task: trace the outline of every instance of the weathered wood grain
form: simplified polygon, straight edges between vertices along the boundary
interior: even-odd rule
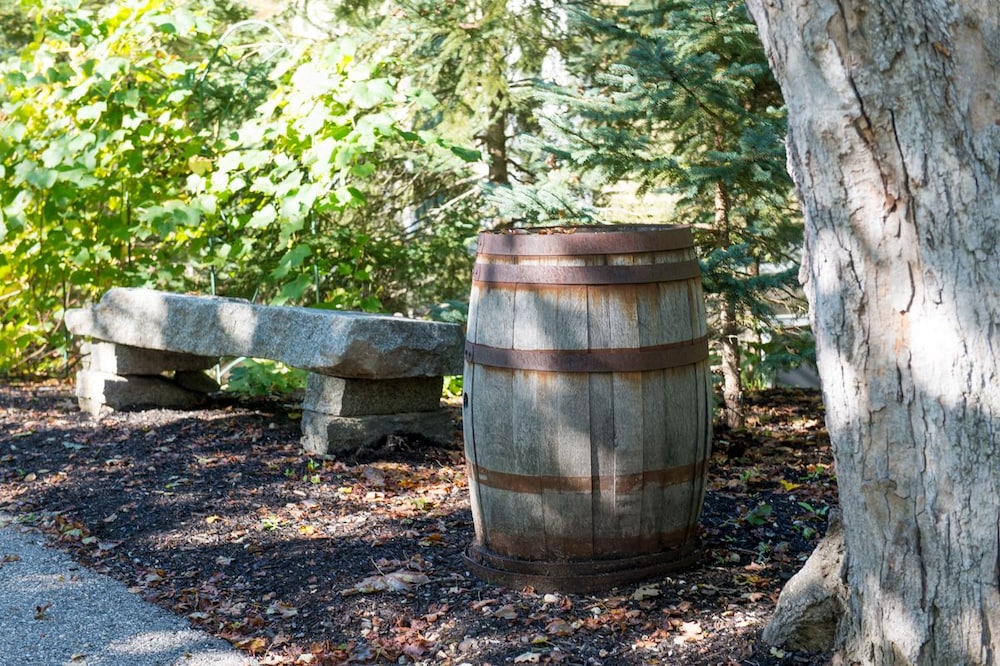
[[[629,231],[627,251],[613,252],[615,230],[600,229],[598,241],[579,241],[590,232],[578,228],[572,240],[585,250],[577,256],[565,241],[541,235],[542,244],[563,254],[546,255],[532,249],[529,238],[519,238],[508,254],[479,254],[470,305],[464,400],[465,436],[477,545],[503,557],[523,561],[585,562],[625,559],[667,551],[691,549],[701,504],[710,442],[710,385],[707,366],[706,324],[699,278],[672,271],[648,271],[650,265],[693,263],[696,257],[689,241],[655,239],[665,228],[648,229],[655,252],[636,249],[634,230]],[[696,361],[628,371],[601,371],[609,352],[632,357],[642,350],[663,346],[696,348]],[[613,266],[623,269],[608,275],[626,276],[623,284],[580,284],[580,267]],[[589,371],[560,370],[561,351],[582,352]],[[626,277],[632,266],[646,267],[642,275],[675,275],[667,281],[647,282]],[[550,358],[553,368],[539,369],[518,365],[530,356],[516,352],[536,352],[531,361]],[[509,270],[517,265],[546,267],[544,272]],[[552,283],[539,283],[537,275],[550,276]],[[520,275],[527,282],[507,282]]]

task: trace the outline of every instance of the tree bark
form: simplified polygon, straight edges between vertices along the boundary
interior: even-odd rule
[[[740,356],[739,335],[741,331],[736,316],[736,306],[732,298],[725,294],[720,294],[720,356],[723,381],[723,394],[722,417],[728,428],[742,428],[745,424],[745,410],[743,402],[743,386],[740,374]]]
[[[741,377],[741,368],[739,335],[741,330],[737,316],[737,305],[734,295],[723,291],[720,295],[720,352],[723,381],[723,396],[722,417],[727,426],[731,428],[742,428],[745,424],[745,411],[743,403],[743,385]],[[725,250],[731,246],[731,236],[730,199],[724,182],[720,181],[716,183],[714,200],[715,226],[720,239],[719,246]],[[716,143],[718,149],[722,149],[720,134]]]
[[[490,115],[488,125],[483,134],[483,139],[488,157],[489,171],[489,183],[493,185],[510,186],[507,147],[507,127],[509,114],[505,99],[499,99],[490,106]]]
[[[801,276],[810,302],[829,428],[834,445],[844,523],[849,600],[838,638],[845,661],[869,664],[988,664],[1000,661],[1000,452],[1000,385],[996,360],[1000,337],[1000,151],[1000,12],[995,0],[747,0],[788,106],[788,156],[806,216],[806,244]]]

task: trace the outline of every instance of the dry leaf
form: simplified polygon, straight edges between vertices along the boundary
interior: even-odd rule
[[[491,599],[480,600],[471,603],[470,606],[473,610],[480,610],[488,606],[497,602],[497,599]]]
[[[151,583],[156,583],[165,580],[165,574],[162,570],[158,570],[149,573],[143,578],[143,582],[148,584]]]
[[[384,487],[386,484],[386,477],[383,471],[373,467],[365,467],[362,474],[365,479],[370,483],[378,487]]]
[[[639,601],[660,596],[661,592],[659,588],[654,585],[647,585],[640,587],[633,593],[631,598],[634,600]]]
[[[239,641],[236,646],[248,652],[252,655],[264,649],[267,644],[267,640],[262,637],[255,637],[250,639]]]
[[[341,591],[342,595],[347,596],[362,593],[371,593],[385,591],[406,591],[414,587],[430,582],[429,578],[424,574],[406,571],[398,571],[392,573],[367,577],[352,587]]]
[[[675,637],[674,641],[677,645],[686,642],[695,642],[704,638],[703,630],[699,623],[695,622],[682,622],[677,629],[681,632],[681,636]]]
[[[562,619],[557,618],[548,623],[545,629],[546,633],[550,635],[567,636],[574,634],[574,627],[568,622]]]
[[[518,618],[518,614],[513,605],[508,604],[496,609],[492,614],[493,617],[498,617],[503,619],[514,620]]]
[[[542,655],[540,653],[532,652],[528,652],[520,655],[514,658],[514,664],[527,663],[539,663]]]

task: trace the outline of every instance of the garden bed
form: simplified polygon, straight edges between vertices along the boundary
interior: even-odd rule
[[[96,422],[79,412],[69,386],[32,384],[0,387],[0,510],[42,531],[87,566],[123,581],[134,591],[271,664],[373,662],[448,664],[558,663],[567,664],[820,664],[830,657],[776,650],[758,641],[783,583],[800,567],[825,529],[827,512],[836,501],[835,477],[818,393],[773,389],[750,398],[748,428],[736,432],[717,427],[702,527],[703,557],[700,565],[672,576],[599,594],[565,595],[506,589],[484,583],[467,573],[461,558],[473,535],[461,442],[460,410],[454,406],[455,434],[451,447],[432,446],[415,438],[389,438],[384,447],[333,460],[311,459],[301,453],[295,404],[274,400],[223,400],[197,412],[162,410],[115,414]]]

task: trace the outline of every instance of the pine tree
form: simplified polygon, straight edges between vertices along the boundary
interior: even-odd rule
[[[704,258],[705,280],[715,320],[716,344],[721,358],[725,421],[734,428],[743,424],[742,340],[750,333],[759,340],[773,308],[774,297],[791,289],[798,270],[794,258],[802,228],[793,200],[791,183],[785,169],[783,102],[743,3],[738,0],[649,0],[615,11],[596,3],[576,15],[574,29],[591,47],[567,62],[574,74],[587,83],[578,89],[550,89],[543,98],[562,113],[549,119],[553,173],[565,184],[567,171],[576,175],[579,190],[625,182],[638,183],[638,195],[656,194],[664,209],[660,220],[693,225]],[[544,210],[539,217],[594,218],[594,212],[572,207],[562,211]],[[531,208],[532,197],[521,192],[516,199]],[[785,267],[777,271],[762,271],[763,266]]]

